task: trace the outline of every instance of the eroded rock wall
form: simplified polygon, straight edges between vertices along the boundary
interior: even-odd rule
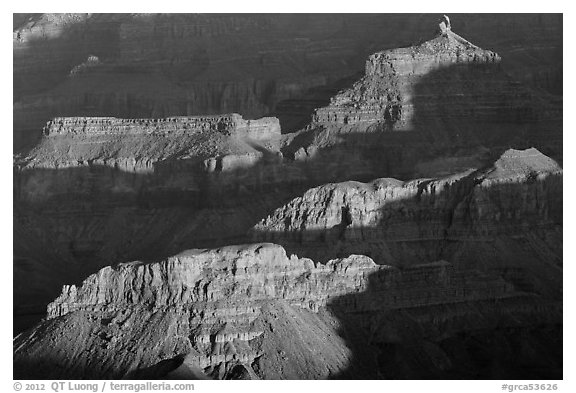
[[[393,179],[379,179],[370,183],[348,182],[327,185],[312,189],[277,210],[254,227],[253,240],[281,243],[290,251],[320,260],[351,252],[369,255],[379,263],[404,267],[422,260],[446,259],[459,264],[457,255],[466,254],[467,263],[495,267],[511,265],[523,265],[521,255],[514,256],[516,247],[524,247],[518,239],[545,247],[529,258],[538,260],[539,269],[546,271],[545,265],[552,260],[560,264],[562,212],[562,170],[555,162],[532,148],[524,151],[508,150],[490,167],[437,179],[422,179],[405,182]],[[509,241],[511,250],[501,255],[489,250],[500,249]],[[541,240],[530,240],[533,236]],[[525,267],[533,264],[526,262]]]
[[[366,63],[364,78],[356,83],[352,88],[344,91],[332,98],[329,106],[316,111],[312,121],[320,123],[354,124],[360,122],[369,122],[384,121],[398,129],[410,129],[414,127],[410,120],[414,114],[413,98],[416,93],[415,88],[421,79],[437,70],[456,64],[492,64],[500,61],[500,56],[496,53],[479,48],[450,31],[432,40],[418,46],[379,52],[370,56]]]
[[[88,136],[97,135],[113,135],[117,136],[134,135],[168,135],[177,137],[187,133],[202,132],[218,132],[228,135],[243,136],[261,140],[266,140],[280,136],[281,132],[278,119],[271,117],[253,120],[244,120],[240,114],[225,114],[223,115],[187,117],[177,117],[162,119],[120,119],[109,117],[86,117],[56,118],[49,121],[42,131],[45,136],[84,135]]]
[[[401,270],[387,266],[379,266],[366,256],[354,255],[322,264],[292,255],[288,257],[282,247],[272,244],[254,244],[243,246],[231,246],[214,250],[190,250],[156,263],[133,262],[105,268],[87,278],[80,286],[65,286],[60,296],[48,306],[47,320],[15,340],[15,364],[17,376],[28,365],[44,365],[31,372],[40,377],[113,378],[141,376],[149,378],[162,363],[182,359],[174,365],[164,364],[164,377],[182,367],[221,379],[228,378],[236,367],[244,367],[252,378],[322,378],[342,376],[374,376],[379,374],[382,360],[371,364],[371,355],[359,350],[376,352],[380,344],[396,345],[407,340],[432,340],[428,345],[436,349],[435,339],[470,330],[469,321],[475,320],[473,331],[487,329],[504,315],[515,315],[516,319],[503,325],[523,327],[528,319],[549,325],[557,320],[558,305],[548,305],[536,296],[521,292],[497,275],[459,269],[444,261],[419,265]],[[413,313],[408,330],[404,313]],[[436,364],[430,368],[436,372],[446,366]],[[98,362],[101,367],[91,368],[92,362]],[[448,357],[448,364],[458,359]],[[434,318],[422,310],[433,312]]]

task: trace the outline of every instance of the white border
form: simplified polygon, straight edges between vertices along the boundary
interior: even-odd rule
[[[4,54],[10,53],[12,45],[12,13],[45,11],[56,12],[150,12],[275,13],[286,12],[309,13],[474,13],[481,12],[516,13],[534,12],[549,13],[564,13],[564,62],[567,72],[564,76],[564,107],[570,109],[564,119],[564,150],[570,152],[575,145],[572,130],[571,111],[573,107],[574,76],[569,72],[574,66],[574,52],[571,42],[574,37],[575,21],[572,4],[567,1],[524,2],[487,0],[474,2],[448,0],[437,2],[419,0],[402,2],[356,0],[352,2],[296,0],[283,2],[222,0],[211,2],[177,1],[145,2],[100,0],[94,2],[60,1],[43,2],[36,0],[17,2],[3,3],[1,17],[3,29],[2,42]],[[323,389],[346,392],[362,389],[384,389],[395,392],[413,391],[418,392],[430,391],[447,392],[501,392],[502,381],[315,381],[263,381],[236,383],[226,382],[196,381],[196,391],[268,391],[272,390],[289,391],[301,389]],[[12,63],[7,56],[2,63],[3,92],[2,97],[4,125],[0,158],[1,179],[5,182],[5,192],[1,195],[2,221],[0,238],[4,271],[0,274],[3,304],[7,314],[12,312],[12,195],[10,182],[12,178]],[[563,166],[565,170],[564,199],[567,203],[564,212],[564,258],[566,262],[564,270],[564,318],[565,322],[564,349],[564,381],[559,381],[559,392],[576,391],[574,379],[574,341],[574,292],[571,281],[576,275],[572,263],[574,255],[574,233],[573,224],[576,220],[575,210],[569,197],[575,194],[574,179],[574,156],[564,154]],[[1,391],[13,392],[12,369],[12,328],[7,316],[1,326],[0,352],[2,361],[1,373],[2,377]]]

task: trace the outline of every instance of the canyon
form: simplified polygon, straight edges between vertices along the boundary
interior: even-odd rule
[[[486,51],[451,30],[459,26],[473,34],[494,25],[521,37],[528,27],[554,25],[556,16],[512,16],[454,17],[453,27],[445,23],[430,41],[413,39],[428,30],[417,23],[426,16],[356,16],[331,25],[329,16],[229,15],[72,15],[23,16],[14,32],[15,48],[15,71],[15,134],[30,126],[39,136],[25,136],[14,158],[14,378],[179,379],[471,378],[562,379],[562,128],[561,69],[551,59],[535,64],[522,57],[539,49],[527,45],[516,51],[498,35]],[[293,21],[313,40],[287,39],[283,50],[257,55],[242,47],[226,52],[230,35],[263,37],[259,49],[278,44],[277,36],[294,30]],[[48,60],[43,85],[26,80],[39,66],[33,58],[49,50],[65,54]],[[130,89],[124,83],[151,87],[128,99],[103,96],[105,88],[120,96]],[[409,23],[393,38],[385,30],[366,40],[383,23]],[[554,54],[556,30],[549,29],[536,40]],[[258,85],[293,73],[292,66],[301,72],[272,89]],[[91,43],[90,53],[71,53],[83,41]],[[419,43],[398,49],[391,44],[410,39]],[[230,69],[235,82],[217,81]],[[363,74],[356,78],[361,58],[366,59]],[[93,37],[105,33],[114,46]],[[145,85],[130,78],[151,79]],[[174,83],[189,96],[182,98]]]
[[[41,130],[48,118],[70,116],[109,116],[129,118],[150,118],[229,113],[239,113],[250,119],[271,115],[279,118],[285,131],[293,132],[306,124],[313,110],[326,104],[331,97],[362,73],[366,57],[379,50],[407,46],[428,39],[434,30],[434,17],[426,14],[113,14],[14,14],[13,35],[14,87],[14,149],[28,148],[36,143]],[[540,91],[557,97],[562,95],[562,15],[556,14],[454,14],[453,19],[454,30],[481,47],[489,47],[500,54],[510,73],[516,79]]]

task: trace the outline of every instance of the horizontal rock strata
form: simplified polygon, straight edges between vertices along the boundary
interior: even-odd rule
[[[48,122],[43,131],[43,135],[50,136],[76,134],[91,135],[115,135],[119,136],[128,135],[170,135],[175,137],[188,133],[214,131],[229,135],[243,136],[259,140],[272,138],[281,134],[279,120],[271,117],[254,120],[244,120],[240,114],[224,115],[187,117],[177,117],[161,119],[119,119],[111,117],[93,117],[83,118],[79,117],[65,118],[56,118]]]
[[[454,263],[496,268],[513,267],[538,271],[532,273],[537,280],[550,275],[559,278],[562,272],[547,267],[552,260],[557,267],[561,266],[562,184],[562,170],[555,162],[534,149],[506,151],[491,167],[435,179],[419,179],[405,182],[389,178],[379,179],[369,183],[349,182],[330,184],[311,189],[275,211],[255,226],[252,232],[254,241],[269,241],[284,245],[288,250],[320,261],[350,253],[370,255],[378,263],[399,266],[409,266],[423,260],[445,259]],[[534,252],[517,254],[517,249],[530,249]]]
[[[423,314],[416,323],[423,329],[437,329],[442,318],[462,318],[479,306],[483,315],[475,329],[491,326],[488,317],[497,319],[500,313],[515,312],[520,320],[543,312],[544,303],[533,296],[519,292],[501,277],[472,270],[456,270],[446,261],[423,264],[402,270],[386,266],[379,266],[366,256],[354,255],[320,264],[306,258],[288,257],[281,246],[263,243],[244,246],[231,246],[214,250],[190,250],[156,263],[133,262],[105,268],[85,280],[81,286],[65,286],[60,296],[48,306],[48,318],[39,327],[19,336],[15,341],[15,363],[17,369],[27,364],[42,364],[37,373],[46,377],[68,376],[98,378],[118,378],[122,376],[149,376],[158,362],[181,357],[186,368],[201,370],[215,378],[225,378],[239,365],[246,368],[254,378],[322,378],[347,370],[352,360],[348,347],[354,348],[354,342],[344,343],[339,337],[348,320],[347,315],[365,318],[356,329],[356,335],[371,324],[373,329],[385,329],[378,336],[382,342],[397,342],[394,331],[405,318],[397,315],[398,321],[379,326],[378,318],[404,310],[441,307],[447,308],[428,321]],[[50,360],[49,353],[57,347],[58,355]],[[102,366],[90,370],[91,362],[97,362]],[[289,372],[277,374],[283,367]],[[553,308],[546,312],[553,316]]]
[[[455,64],[470,63],[475,64],[496,63],[500,61],[500,57],[496,53],[479,48],[449,30],[448,32],[418,46],[384,51],[371,55],[367,61],[365,69],[365,77],[352,87],[333,97],[329,106],[317,110],[313,120],[320,123],[325,122],[345,124],[353,124],[359,122],[385,121],[391,124],[402,123],[406,129],[413,114],[412,98],[414,95],[413,88],[421,78],[435,70]]]

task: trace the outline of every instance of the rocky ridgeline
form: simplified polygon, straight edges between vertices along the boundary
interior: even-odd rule
[[[112,135],[116,136],[131,135],[158,135],[165,136],[170,135],[175,136],[188,133],[213,131],[222,133],[226,135],[240,135],[258,140],[268,139],[281,133],[278,119],[270,117],[253,120],[244,120],[240,114],[230,114],[210,116],[176,117],[160,119],[119,119],[111,117],[82,117],[56,118],[48,122],[42,132],[46,136],[83,135]]]
[[[469,171],[437,179],[420,179],[405,182],[393,179],[379,179],[370,183],[348,182],[324,185],[310,190],[278,209],[253,228],[254,241],[269,241],[283,244],[291,251],[317,259],[328,258],[339,252],[367,253],[380,263],[396,265],[410,264],[422,259],[436,259],[449,256],[441,254],[450,249],[446,244],[491,242],[499,236],[516,236],[543,228],[553,228],[562,223],[562,171],[558,164],[535,149],[521,150],[508,150],[488,169]]]
[[[381,304],[369,306],[376,309],[412,307],[463,301],[486,297],[499,297],[509,295],[512,287],[501,280],[480,275],[474,279],[475,272],[455,271],[450,264],[444,261],[435,263],[415,265],[403,271],[384,265],[377,265],[367,256],[355,255],[329,261],[325,264],[316,264],[310,259],[293,256],[288,258],[283,247],[270,243],[264,243],[245,246],[230,246],[214,250],[192,250],[184,252],[159,263],[145,264],[137,262],[102,269],[85,280],[81,287],[65,286],[60,296],[48,305],[48,319],[59,317],[79,310],[113,310],[126,307],[150,307],[158,310],[166,307],[221,303],[230,305],[281,299],[292,305],[317,311],[332,299],[347,294],[366,290],[369,276],[376,271],[383,270],[378,279],[380,290],[388,290],[391,296],[383,299]],[[435,283],[432,287],[425,287],[426,282]]]
[[[48,317],[54,318],[79,309],[93,309],[101,307],[126,307],[144,305],[156,308],[210,302],[239,302],[283,299],[296,304],[302,304],[314,309],[324,305],[327,297],[364,289],[365,276],[378,268],[368,257],[352,257],[316,267],[313,261],[292,256],[288,258],[282,247],[271,244],[258,244],[245,247],[231,246],[216,250],[195,250],[187,251],[156,264],[121,264],[116,268],[108,267],[89,277],[80,288],[73,286],[65,287],[61,296],[48,306]],[[326,288],[335,288],[337,293],[329,293]]]
[[[350,354],[342,349],[334,319],[345,314],[365,316],[367,322],[381,313],[438,306],[445,308],[434,317],[436,322],[422,321],[422,327],[435,328],[435,323],[447,323],[451,311],[455,319],[475,311],[459,309],[476,301],[483,313],[501,313],[501,307],[513,307],[521,314],[533,314],[537,308],[526,306],[523,311],[513,304],[521,294],[500,277],[473,270],[456,270],[446,261],[417,265],[404,270],[377,265],[367,256],[353,255],[320,264],[306,258],[288,257],[281,246],[266,243],[241,246],[231,246],[213,250],[189,250],[157,263],[133,262],[105,268],[87,278],[80,286],[65,286],[60,296],[48,306],[48,319],[40,325],[49,334],[37,336],[31,331],[21,335],[15,341],[15,364],[19,365],[42,360],[54,348],[59,348],[59,357],[42,370],[44,376],[57,376],[60,369],[78,377],[100,378],[143,375],[159,362],[182,356],[187,367],[199,369],[215,378],[222,378],[240,364],[255,378],[268,377],[289,364],[302,362],[313,367],[298,371],[292,378],[323,378],[349,366]],[[287,351],[313,344],[314,356],[327,362],[319,372],[313,359],[294,359],[295,353],[284,353],[277,359],[278,341],[293,340]],[[328,329],[329,342],[318,343],[316,334],[305,336],[306,329],[321,328]],[[97,360],[102,367],[90,370],[77,367]],[[482,302],[493,302],[498,299],[501,305],[486,309]],[[331,351],[341,351],[346,360],[332,358]],[[396,323],[386,328],[389,334]]]
[[[420,79],[432,73],[436,70],[459,64],[491,64],[500,62],[499,55],[491,51],[481,49],[449,30],[434,39],[415,46],[378,52],[370,56],[366,63],[365,76],[351,88],[344,90],[332,98],[329,106],[317,110],[313,118],[313,122],[324,123],[354,124],[360,122],[385,122],[389,124],[397,123],[406,128],[413,113],[413,98],[416,93],[414,89]],[[437,94],[443,94],[439,90]]]
[[[470,369],[494,377],[492,370],[503,370],[504,379],[518,378],[518,365],[528,364],[527,370],[559,369],[558,348],[546,344],[561,336],[562,258],[562,169],[536,149],[506,151],[490,168],[483,167],[484,157],[519,137],[525,146],[530,124],[539,134],[547,107],[498,71],[499,56],[469,43],[445,27],[436,39],[413,47],[377,53],[368,59],[365,78],[335,96],[328,107],[317,109],[312,123],[298,134],[281,136],[277,119],[244,120],[238,115],[174,117],[164,119],[58,118],[49,123],[38,146],[15,160],[15,285],[16,311],[43,307],[59,293],[62,283],[85,281],[80,286],[66,285],[48,308],[48,318],[14,340],[14,378],[128,378],[203,375],[223,379],[241,375],[248,378],[409,377],[478,377]],[[172,36],[209,35],[214,26],[177,27],[165,19],[165,26]],[[252,107],[254,103],[241,86],[224,86],[225,95],[213,90],[225,102],[232,96]],[[145,43],[138,49],[127,43],[124,51],[130,59],[158,49]],[[124,91],[112,102],[134,108],[128,97],[141,96]],[[107,66],[103,64],[69,79],[74,84]],[[414,176],[416,165],[440,167],[429,175]],[[182,72],[204,64],[197,56],[181,56],[195,60],[181,65]],[[332,183],[303,192],[308,187],[344,179],[372,179],[376,181]],[[246,85],[271,96],[269,87],[252,81]],[[490,356],[478,355],[470,342],[487,347]],[[382,176],[409,178],[431,176],[406,182]],[[262,64],[285,64],[272,56]],[[193,103],[213,101],[211,92]],[[220,247],[251,240],[255,245]],[[104,99],[78,99],[82,106]],[[417,130],[413,133],[378,132],[392,130]],[[294,156],[284,160],[280,148]],[[551,139],[546,127],[539,137]],[[334,147],[326,156],[314,153]],[[152,28],[144,17],[141,28]],[[132,40],[138,35],[123,29]],[[501,138],[494,142],[485,132]]]

